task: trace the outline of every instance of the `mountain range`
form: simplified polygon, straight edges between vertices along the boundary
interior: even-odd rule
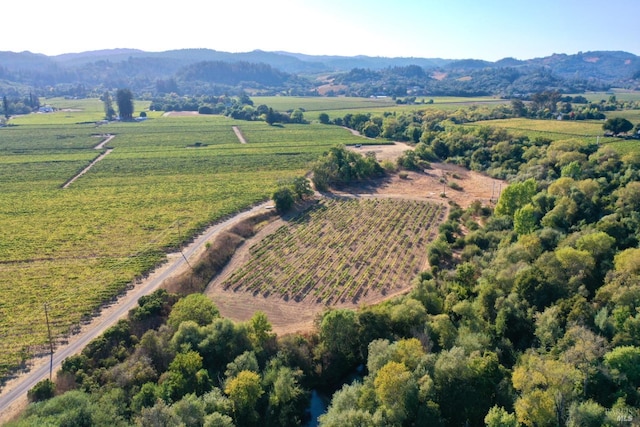
[[[58,94],[72,94],[124,87],[149,95],[158,94],[158,82],[171,82],[170,86],[178,93],[194,95],[198,89],[206,93],[234,89],[251,89],[266,93],[318,94],[320,87],[329,85],[331,94],[370,95],[374,93],[393,95],[410,93],[471,95],[486,94],[509,96],[544,89],[565,91],[605,90],[612,87],[637,88],[640,84],[640,57],[630,53],[618,51],[597,51],[572,54],[555,54],[547,57],[522,60],[507,58],[493,62],[474,59],[454,59],[399,57],[394,58],[361,56],[318,56],[295,53],[255,51],[243,53],[222,52],[208,49],[189,49],[149,52],[132,49],[113,49],[49,56],[27,52],[0,52],[0,93],[13,95],[46,90]]]

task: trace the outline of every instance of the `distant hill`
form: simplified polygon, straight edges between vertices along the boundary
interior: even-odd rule
[[[192,95],[199,91],[258,90],[264,93],[280,93],[317,94],[319,85],[336,84],[330,93],[358,95],[383,94],[398,96],[410,94],[427,95],[488,95],[513,96],[549,89],[571,92],[607,89],[611,87],[637,88],[640,84],[640,57],[626,52],[610,51],[581,52],[573,55],[555,54],[548,57],[523,60],[507,58],[494,62],[472,59],[460,59],[352,56],[316,56],[297,53],[256,51],[241,53],[222,52],[209,49],[189,49],[149,52],[133,49],[111,49],[49,56],[27,52],[0,52],[0,94],[16,95],[27,91],[82,96],[99,91],[126,86],[139,93],[153,94],[158,92],[158,86],[175,88],[179,93]],[[322,75],[322,82],[315,79]]]

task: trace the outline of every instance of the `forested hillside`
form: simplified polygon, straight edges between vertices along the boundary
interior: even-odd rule
[[[637,88],[640,69],[640,57],[624,52],[588,52],[571,55],[557,54],[549,57],[520,60],[509,58],[494,62],[470,59],[458,60],[447,59],[314,56],[279,52],[256,51],[244,53],[231,53],[202,49],[190,49],[161,52],[147,52],[129,49],[112,50],[67,54],[50,57],[41,54],[0,52],[0,94],[19,98],[31,92],[40,96],[70,96],[77,97],[98,96],[106,90],[128,87],[140,97],[150,98],[164,92],[166,81],[176,82],[171,88],[179,95],[218,95],[249,91],[266,94],[381,96],[400,96],[413,95],[432,96],[449,95],[458,96],[491,95],[505,97],[525,97],[532,93],[553,89],[568,93],[608,89],[612,87]],[[235,77],[230,78],[230,69]]]
[[[480,120],[512,114],[508,107],[474,108],[451,112],[427,110],[377,116],[360,114],[331,119],[360,130],[377,125],[385,138],[402,137],[416,145],[386,171],[405,168],[428,173],[429,161],[453,162],[509,181],[494,206],[477,202],[464,209],[453,203],[428,252],[429,268],[415,277],[413,289],[407,294],[370,307],[326,310],[317,320],[314,332],[275,336],[266,317],[258,311],[248,322],[235,323],[221,317],[214,303],[197,293],[182,298],[162,290],[140,300],[138,308],[79,354],[65,361],[55,385],[45,380],[29,394],[35,402],[15,425],[120,425],[289,426],[304,425],[311,390],[333,395],[327,412],[320,419],[320,426],[610,426],[637,422],[640,405],[640,280],[640,156],[635,148],[625,155],[593,138],[555,134],[553,138],[515,134]],[[336,152],[317,162],[318,169],[346,173],[349,165],[330,163]]]

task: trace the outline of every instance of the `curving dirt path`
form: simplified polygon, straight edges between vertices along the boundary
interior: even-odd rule
[[[93,166],[113,151],[113,149],[108,149],[96,158],[86,167],[75,176],[66,182],[62,187],[64,189],[68,188],[75,181],[90,170]],[[93,148],[96,150],[100,150],[104,148],[106,144],[110,142],[116,135],[108,134],[104,140]]]

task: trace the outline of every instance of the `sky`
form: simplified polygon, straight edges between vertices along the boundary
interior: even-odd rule
[[[558,53],[572,54],[598,50],[620,50],[640,55],[640,0],[455,0],[215,0],[205,1],[189,0],[167,1],[111,0],[107,2],[89,2],[85,0],[7,1],[2,8],[0,51],[27,51],[49,55],[115,48],[132,48],[155,52],[187,48],[206,48],[224,52],[279,51],[319,55],[406,57],[498,60],[507,57],[530,59]]]

